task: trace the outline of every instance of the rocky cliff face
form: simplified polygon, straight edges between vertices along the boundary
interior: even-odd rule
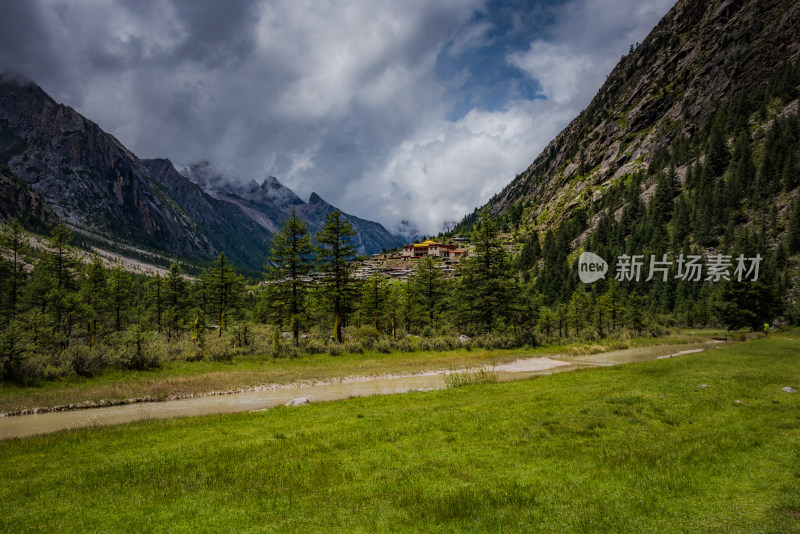
[[[7,165],[22,183],[4,177],[0,185],[4,200],[0,207],[0,219],[19,217],[20,213],[36,213],[38,218],[48,224],[60,219],[83,232],[188,257],[209,258],[224,250],[235,264],[245,268],[260,269],[269,252],[271,238],[294,207],[307,208],[310,231],[318,231],[323,217],[272,176],[263,182],[234,187],[220,181],[208,165],[194,169],[201,187],[177,171],[168,159],[140,160],[116,139],[69,107],[57,103],[32,82],[1,75],[0,80],[0,164]],[[362,253],[370,253],[401,244],[380,225],[349,216],[361,232],[358,238]]]
[[[69,107],[57,103],[33,83],[5,78],[0,81],[0,151],[6,164],[31,188],[41,194],[58,216],[78,228],[90,232],[100,231],[106,235],[132,243],[138,243],[188,256],[213,254],[215,249],[187,215],[176,204],[161,196],[159,191],[152,188],[146,170],[138,159],[113,137]]]
[[[601,197],[606,189],[621,178],[639,170],[646,170],[659,150],[669,145],[679,136],[689,139],[700,131],[719,109],[744,92],[763,84],[780,65],[796,60],[800,54],[800,3],[795,0],[720,0],[709,1],[679,0],[638,48],[619,62],[588,107],[552,141],[530,166],[489,202],[487,208],[495,215],[506,213],[513,205],[526,205],[524,217],[528,230],[548,228],[558,224],[576,206],[584,206]]]
[[[26,228],[37,230],[57,223],[58,218],[44,199],[13,174],[8,167],[0,164],[0,222],[9,222],[15,219],[19,220]]]
[[[197,185],[178,172],[168,159],[141,160],[151,179],[154,187],[161,189],[164,197],[173,200],[194,222],[199,230],[209,241],[215,251],[224,251],[238,265],[258,270],[269,252],[272,232],[260,225],[235,205],[216,199],[205,192]]]

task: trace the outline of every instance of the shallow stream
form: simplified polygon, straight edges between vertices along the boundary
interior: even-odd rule
[[[430,371],[423,374],[374,377],[354,377],[335,382],[309,385],[278,386],[239,393],[191,398],[159,402],[150,402],[68,411],[33,414],[0,418],[0,439],[48,433],[70,428],[125,423],[145,419],[158,419],[261,410],[285,404],[293,399],[306,398],[311,402],[331,401],[353,397],[402,393],[417,390],[445,389],[445,371]],[[652,360],[693,353],[714,348],[721,342],[713,342],[642,347],[581,356],[523,357],[515,361],[495,366],[493,370],[499,381],[509,381],[534,376],[591,367],[605,366]]]

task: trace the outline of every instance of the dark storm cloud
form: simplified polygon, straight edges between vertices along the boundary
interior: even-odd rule
[[[34,80],[48,80],[54,88],[69,85],[68,75],[69,69],[65,68],[62,57],[60,57],[57,39],[49,30],[43,7],[34,2],[18,1],[0,3],[0,71],[10,70],[25,75]]]
[[[641,39],[669,6],[670,0],[565,1],[551,2],[483,0],[278,0],[263,1],[131,0],[11,0],[0,3],[0,70],[12,70],[28,76],[58,100],[72,106],[118,138],[141,157],[169,157],[178,166],[206,160],[231,179],[243,181],[275,175],[304,198],[314,191],[344,210],[394,226],[405,218],[416,222],[424,233],[438,231],[442,221],[456,219],[486,200],[532,161],[543,145],[583,107],[628,44]]]

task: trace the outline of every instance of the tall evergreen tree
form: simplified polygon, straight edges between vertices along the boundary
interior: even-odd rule
[[[534,231],[525,243],[518,259],[518,268],[522,271],[527,271],[534,267],[541,254],[541,248],[538,236],[538,232]]]
[[[713,304],[714,312],[731,331],[745,327],[757,330],[766,322],[770,322],[782,312],[782,302],[780,296],[780,286],[774,256],[763,247],[760,237],[746,231],[738,240],[731,252],[736,265],[738,256],[743,256],[748,259],[761,256],[757,280],[753,280],[754,276],[739,281],[737,277],[718,283],[717,296]]]
[[[791,255],[800,252],[800,198],[796,198],[792,209],[789,214],[788,232],[787,241],[788,251]]]
[[[418,265],[416,271],[416,275],[413,281],[413,285],[416,296],[421,308],[425,315],[427,324],[432,327],[436,327],[436,320],[442,307],[442,301],[444,296],[443,279],[443,274],[432,257],[426,257]]]
[[[164,323],[169,340],[175,332],[180,329],[184,322],[187,315],[186,311],[188,295],[188,290],[187,283],[182,274],[181,269],[179,264],[173,262],[170,266],[169,272],[166,277],[163,290],[164,294]]]
[[[719,177],[723,175],[728,165],[729,159],[729,155],[726,144],[724,128],[725,120],[724,113],[718,111],[713,121],[707,147],[707,166],[711,177]]]
[[[39,266],[39,282],[43,286],[32,288],[34,292],[44,291],[43,303],[53,322],[54,332],[59,337],[58,343],[65,345],[70,335],[77,305],[76,290],[76,282],[79,263],[76,255],[71,245],[72,233],[63,223],[54,227],[47,242],[48,252]]]
[[[272,294],[275,298],[276,307],[284,312],[282,319],[288,322],[292,328],[295,345],[299,343],[300,323],[305,312],[305,304],[308,287],[307,278],[314,269],[314,248],[305,222],[297,216],[296,209],[293,209],[290,217],[286,219],[280,231],[274,236],[270,252],[270,257],[265,267],[268,278],[274,282]]]
[[[23,268],[22,258],[28,251],[28,241],[20,224],[16,219],[2,228],[0,235],[0,246],[8,260],[8,272],[4,277],[2,288],[3,294],[0,300],[3,304],[2,311],[6,324],[10,323],[19,312],[22,304],[21,299],[26,276],[26,272]]]
[[[222,251],[208,272],[208,290],[210,307],[218,321],[218,336],[221,337],[230,313],[236,310],[240,304],[244,283],[241,276],[237,275],[234,269]]]
[[[146,283],[146,292],[145,297],[154,316],[157,332],[161,334],[163,326],[165,311],[164,291],[165,281],[158,272],[157,274]]]
[[[508,318],[509,304],[514,296],[513,286],[514,282],[506,252],[493,221],[485,215],[481,221],[479,229],[473,235],[474,248],[470,256],[463,262],[459,296],[461,303],[462,323],[479,333],[490,332],[500,325],[503,320]]]
[[[91,262],[84,267],[80,284],[80,292],[84,310],[84,316],[86,323],[86,329],[90,345],[94,345],[98,331],[98,321],[102,326],[107,319],[106,315],[109,303],[108,286],[108,272],[99,256],[94,256]]]
[[[376,335],[379,335],[385,325],[382,321],[386,308],[389,296],[388,293],[388,284],[386,280],[382,275],[375,273],[366,281],[362,285],[360,311],[365,323],[369,322],[372,326]]]
[[[109,273],[109,290],[110,306],[114,316],[114,320],[115,330],[119,332],[123,328],[124,321],[134,297],[132,284],[132,280],[129,273],[121,263],[116,263]]]
[[[326,215],[324,224],[317,236],[317,242],[320,246],[320,268],[326,275],[322,280],[322,292],[334,322],[333,337],[337,342],[342,342],[342,328],[350,309],[353,296],[352,279],[352,261],[356,254],[356,250],[350,240],[356,233],[346,216],[341,211],[335,210]]]

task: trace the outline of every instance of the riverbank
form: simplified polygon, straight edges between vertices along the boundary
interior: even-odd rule
[[[0,386],[0,416],[7,416],[171,400],[238,393],[273,387],[290,387],[333,382],[355,377],[374,377],[386,375],[412,375],[432,371],[443,371],[454,367],[487,366],[506,363],[525,357],[576,355],[643,346],[700,342],[716,337],[731,337],[730,333],[714,330],[680,330],[670,335],[657,338],[605,339],[592,343],[569,343],[525,349],[491,350],[478,349],[437,352],[411,352],[346,354],[334,357],[325,354],[289,359],[258,355],[236,358],[227,362],[199,361],[171,361],[161,369],[142,371],[125,371],[108,369],[91,378],[73,377],[62,381],[48,382],[36,387]]]
[[[647,362],[550,375],[533,379],[403,395],[377,396],[259,412],[154,421],[78,430],[0,442],[0,498],[4,504],[0,531],[55,530],[62,532],[94,531],[439,532],[800,532],[800,396],[783,388],[800,389],[800,336],[794,331],[689,355]]]

